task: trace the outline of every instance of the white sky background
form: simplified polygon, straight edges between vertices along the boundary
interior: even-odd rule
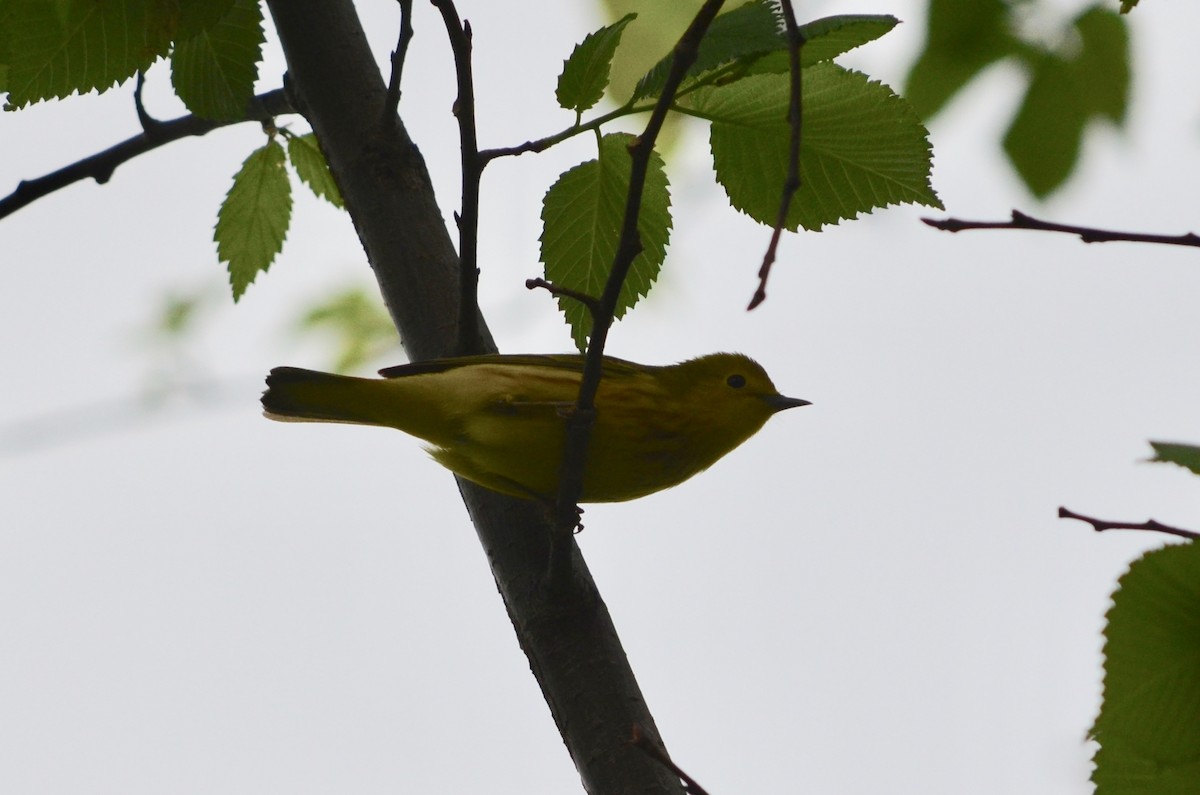
[[[1116,576],[1155,536],[1104,534],[1054,518],[1059,504],[1099,516],[1200,526],[1196,482],[1175,467],[1143,465],[1149,438],[1200,442],[1193,336],[1200,273],[1194,249],[1102,244],[1034,233],[938,234],[917,222],[926,211],[903,206],[822,233],[786,237],[766,305],[744,313],[768,233],[730,209],[710,176],[701,129],[671,167],[675,227],[665,272],[651,299],[613,329],[609,353],[661,364],[716,350],[745,350],[765,364],[781,390],[815,404],[783,415],[713,470],[674,490],[629,504],[589,507],[581,542],[672,755],[712,792],[1085,794],[1091,748],[1083,740],[1099,699],[1101,620]],[[6,287],[0,297],[0,788],[7,792],[80,793],[578,792],[578,779],[516,642],[452,479],[402,435],[377,429],[269,424],[258,415],[261,378],[275,364],[327,366],[328,350],[292,343],[281,329],[299,305],[369,271],[348,219],[300,190],[284,255],[235,308],[221,300],[193,354],[198,377],[232,382],[215,407],[187,402],[132,423],[88,420],[28,445],[13,432],[29,420],[141,395],[153,362],[139,339],[165,295],[223,281],[210,237],[216,210],[239,163],[263,138],[252,124],[166,147],[120,168],[107,186],[84,182],[25,208],[0,226]],[[1030,200],[1000,156],[998,138],[1020,95],[1016,72],[993,69],[932,126],[936,186],[952,215],[1001,219],[1013,206],[1067,222],[1172,233],[1194,229],[1200,112],[1193,39],[1200,13],[1191,3],[1148,2],[1134,12],[1135,100],[1127,133],[1096,129],[1087,138],[1083,173],[1045,207]],[[559,172],[591,154],[586,137],[550,154],[494,163],[485,177],[481,247],[483,309],[504,352],[567,350],[570,341],[548,297],[522,287],[537,272],[540,196]],[[590,4],[543,4],[516,25],[509,4],[461,2],[474,25],[481,144],[507,146],[570,124],[553,100],[554,79],[571,46],[600,23]],[[114,143],[137,129],[129,88],[0,117],[0,191]],[[452,68],[439,17],[420,2],[401,110],[431,166],[446,215],[459,204]],[[898,88],[922,37],[921,3],[801,3],[802,18],[852,12],[895,12],[906,24],[844,61]],[[362,4],[379,56],[394,44],[395,3]],[[162,118],[179,114],[161,67],[150,74],[148,109]],[[271,44],[261,87],[277,87],[283,61]]]

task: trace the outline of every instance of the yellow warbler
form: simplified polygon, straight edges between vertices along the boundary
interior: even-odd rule
[[[431,455],[445,467],[467,479],[501,493],[550,503],[556,497],[564,434],[564,417],[577,399],[584,361],[579,355],[485,355],[413,363],[379,371],[384,379],[363,379],[289,367],[272,369],[262,401],[267,417],[282,420],[341,422],[394,427],[428,442]],[[670,366],[648,366],[608,357],[604,359],[580,502],[612,502],[637,498],[675,485],[705,469],[757,432],[774,412],[809,402],[780,395],[761,366],[742,354],[717,353]]]

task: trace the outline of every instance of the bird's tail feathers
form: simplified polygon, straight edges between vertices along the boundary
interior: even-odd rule
[[[379,414],[377,397],[371,391],[372,380],[333,374],[292,367],[278,367],[271,370],[266,381],[268,388],[263,394],[261,400],[265,416],[271,420],[305,422],[333,422],[375,425],[387,424]]]

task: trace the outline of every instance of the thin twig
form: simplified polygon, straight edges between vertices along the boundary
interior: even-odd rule
[[[1118,231],[1048,222],[1033,217],[1014,209],[1010,221],[971,221],[954,218],[939,219],[921,218],[925,224],[944,231],[953,232],[980,229],[1016,229],[1055,232],[1076,235],[1085,243],[1122,241],[1200,247],[1200,235],[1191,232],[1178,235],[1165,235]]]
[[[144,133],[153,136],[161,122],[151,116],[146,110],[143,102],[144,72],[138,71],[136,77],[134,92],[134,101],[136,114]]]
[[[266,121],[276,116],[295,112],[285,97],[283,89],[277,89],[254,97],[248,106],[245,118],[237,121],[215,121],[189,115],[166,121],[157,121],[150,132],[144,132],[107,149],[40,177],[21,181],[13,192],[0,200],[0,220],[37,200],[78,181],[91,178],[100,184],[106,183],[118,166],[144,153],[185,137],[204,135],[216,129],[244,121]]]
[[[1200,539],[1200,533],[1193,531],[1164,524],[1152,519],[1138,523],[1102,520],[1073,512],[1064,507],[1059,507],[1058,512],[1059,518],[1077,519],[1091,524],[1094,530],[1098,532],[1114,529],[1122,529],[1152,531],[1189,539]]]
[[[630,103],[581,124],[576,124],[557,133],[540,139],[532,140],[516,146],[488,149],[480,152],[480,157],[485,163],[501,157],[516,156],[529,152],[537,153],[582,133],[598,129],[603,125],[611,121],[624,116],[653,110],[655,106],[651,104],[636,106]]]
[[[391,72],[386,95],[383,119],[385,124],[394,124],[396,120],[398,107],[401,95],[401,86],[402,74],[408,47],[414,33],[412,25],[413,0],[398,0],[401,14],[400,27],[396,49],[391,53]]]
[[[649,737],[640,725],[634,724],[630,744],[669,770],[684,783],[684,791],[690,795],[708,795],[707,791],[671,760],[665,749],[660,743]]]
[[[671,68],[644,132],[630,147],[631,165],[629,186],[620,236],[613,264],[594,316],[579,394],[574,411],[567,417],[556,513],[556,533],[552,541],[549,579],[552,585],[561,582],[570,575],[571,533],[578,519],[577,506],[583,491],[583,476],[595,409],[595,398],[601,378],[604,349],[622,287],[633,261],[643,248],[638,229],[638,223],[645,182],[654,146],[679,87],[696,58],[701,40],[723,4],[723,0],[706,0],[675,47]]]
[[[526,288],[531,290],[539,288],[545,289],[553,295],[569,298],[578,302],[587,308],[593,319],[599,311],[599,301],[594,297],[585,293],[556,285],[542,278],[532,278],[525,281]]]
[[[462,211],[457,217],[459,232],[460,288],[458,328],[458,351],[461,356],[475,353],[478,342],[478,310],[477,301],[479,272],[477,262],[479,203],[481,175],[486,162],[480,155],[477,140],[472,65],[471,61],[472,35],[470,24],[461,20],[452,0],[431,0],[443,16],[456,64],[458,94],[454,107],[460,133]]]
[[[776,260],[778,244],[785,226],[793,197],[801,186],[799,167],[802,121],[802,74],[799,58],[800,50],[805,41],[799,29],[791,0],[782,0],[781,6],[784,14],[788,44],[790,83],[790,96],[788,118],[790,131],[788,172],[782,189],[779,210],[769,244],[758,273],[759,284],[746,310],[753,310],[766,299],[766,287],[772,266]]]

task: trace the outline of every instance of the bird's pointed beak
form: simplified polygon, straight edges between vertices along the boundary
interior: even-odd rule
[[[761,395],[761,398],[775,411],[781,411],[790,408],[811,405],[811,402],[803,399],[793,398],[777,394]]]

